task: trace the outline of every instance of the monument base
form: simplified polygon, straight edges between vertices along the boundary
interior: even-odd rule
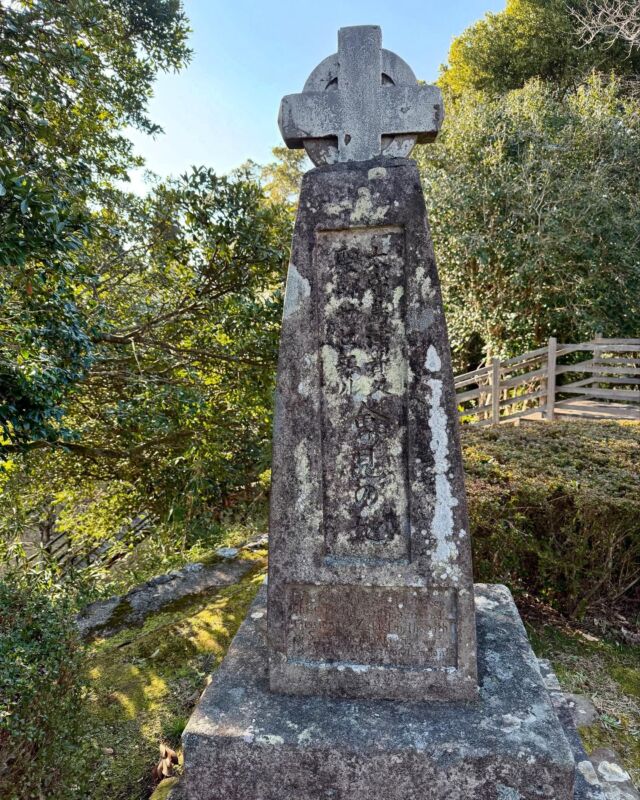
[[[575,759],[547,690],[512,597],[505,586],[476,585],[476,600],[480,694],[476,702],[405,703],[385,700],[356,700],[278,695],[268,690],[265,591],[261,591],[183,734],[187,800],[441,800],[572,800],[574,796]]]

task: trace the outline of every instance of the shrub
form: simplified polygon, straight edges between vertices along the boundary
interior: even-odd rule
[[[82,729],[84,652],[73,621],[74,610],[66,592],[46,572],[9,573],[0,578],[0,796],[5,800],[66,800],[84,796],[83,785],[87,761]]]
[[[596,602],[609,604],[637,599],[640,570],[640,423],[586,420],[548,423],[526,423],[518,427],[509,425],[487,428],[463,428],[462,437],[477,580],[505,582],[516,590],[531,591],[566,614],[579,617]]]

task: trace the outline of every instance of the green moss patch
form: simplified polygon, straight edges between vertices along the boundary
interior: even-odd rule
[[[149,800],[170,800],[171,791],[176,788],[179,778],[169,778],[162,781],[158,786]]]
[[[148,617],[141,627],[123,629],[111,638],[96,641],[91,645],[89,706],[94,736],[104,753],[96,769],[90,796],[92,800],[147,800],[152,790],[151,772],[159,757],[159,746],[162,740],[176,748],[182,730],[206,683],[207,677],[223,657],[256,592],[264,577],[266,552],[253,554],[256,566],[240,582],[209,595],[186,598]]]

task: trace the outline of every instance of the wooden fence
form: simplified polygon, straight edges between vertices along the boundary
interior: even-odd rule
[[[90,543],[74,544],[66,532],[58,533],[46,542],[42,542],[32,554],[27,559],[29,564],[45,561],[54,561],[66,572],[72,569],[84,568],[93,564],[101,564],[110,566],[127,553],[129,548],[139,543],[148,533],[152,525],[152,518],[146,514],[136,518],[129,524],[117,531],[111,539],[93,545]]]
[[[513,421],[525,417],[552,420],[557,415],[592,416],[596,404],[602,417],[640,419],[640,339],[610,339],[596,337],[593,341],[575,344],[559,344],[551,337],[546,346],[509,359],[493,358],[487,366],[454,377],[460,417],[463,423],[487,425]]]

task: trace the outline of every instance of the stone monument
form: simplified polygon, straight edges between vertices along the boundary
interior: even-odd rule
[[[534,800],[568,800],[574,797],[575,762],[510,594],[504,587],[478,586],[474,602],[469,535],[450,352],[419,173],[408,157],[414,144],[435,139],[444,116],[439,89],[418,84],[407,63],[382,47],[379,27],[342,28],[337,52],[313,70],[301,94],[284,97],[278,122],[288,147],[304,147],[317,168],[304,175],[287,281],[276,393],[267,611],[261,592],[184,733],[187,800]]]
[[[319,169],[307,174],[303,182],[287,285],[277,384],[270,536],[269,609],[270,685],[279,692],[405,699],[472,699],[477,691],[472,572],[453,379],[445,321],[416,163],[402,158],[419,139],[434,139],[442,119],[442,100],[436,87],[418,85],[410,68],[396,55],[381,48],[381,29],[371,26],[340,30],[338,51],[314,69],[301,94],[283,98],[279,122],[287,146],[304,146]]]

